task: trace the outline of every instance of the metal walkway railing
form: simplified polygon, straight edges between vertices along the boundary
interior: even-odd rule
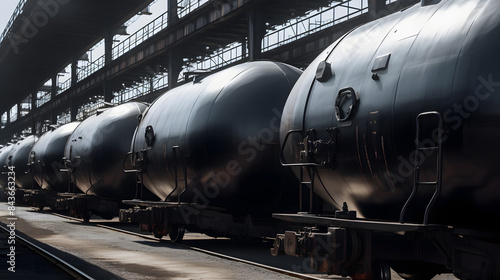
[[[308,15],[300,18],[294,19],[286,24],[275,28],[275,30],[265,35],[262,45],[262,52],[268,51],[309,35],[328,28],[332,26],[348,20],[365,13],[368,12],[368,0],[348,0],[350,1],[334,2],[328,7],[321,8],[317,11],[312,12]]]
[[[350,0],[341,2],[333,2],[330,6],[312,12],[304,17],[298,18],[266,34],[262,42],[263,52],[268,51],[327,28],[365,13],[369,10],[367,0]],[[213,71],[217,69],[240,61],[248,57],[248,50],[244,51],[242,42],[237,42],[228,46],[216,50],[210,55],[195,61],[190,61],[186,62],[184,71],[189,71],[201,69]],[[167,27],[167,12],[157,18],[113,48],[113,59],[117,58],[160,31]],[[112,101],[114,103],[120,104],[134,99],[147,94],[150,92],[168,87],[168,74],[161,74],[152,78],[116,93]],[[179,17],[187,15],[209,1],[207,0],[180,0],[177,5],[183,9],[179,11]],[[78,78],[82,79],[104,66],[104,55],[93,64],[79,72]],[[182,80],[182,72],[178,80]],[[86,71],[85,75],[80,73]]]
[[[339,2],[332,2],[329,7],[325,7],[311,12],[305,16],[290,21],[286,24],[274,28],[265,35],[262,44],[262,51],[266,52],[306,36],[325,29],[342,22],[363,14],[368,11],[368,0],[350,0]],[[190,71],[199,69],[214,70],[238,62],[248,57],[248,51],[242,42],[236,42],[232,44],[216,50],[211,55],[191,61],[186,61],[183,71]],[[112,59],[115,60],[166,28],[168,24],[168,13],[164,13],[156,18],[112,48]],[[123,103],[156,90],[168,87],[167,78],[168,74],[159,74],[150,79],[146,79],[143,83],[139,83],[114,94],[113,103]],[[105,56],[103,55],[85,65],[81,65],[77,75],[79,82],[105,66]],[[178,16],[181,18],[210,2],[209,0],[178,0]],[[58,93],[68,90],[72,84],[71,78],[58,84]],[[93,105],[88,108],[82,108],[79,116],[83,117],[100,106],[92,102]],[[11,20],[13,22],[15,18],[22,10],[22,6],[28,0],[22,0]],[[396,0],[385,0],[389,2]],[[179,79],[183,77],[182,72]]]
[[[114,60],[123,55],[143,42],[157,34],[168,26],[168,12],[165,12],[143,27],[112,48],[112,59]],[[182,18],[200,7],[210,0],[177,0],[179,9],[178,14],[179,18]],[[77,74],[79,80],[83,79],[105,66],[105,57],[103,54],[102,56],[81,69]]]

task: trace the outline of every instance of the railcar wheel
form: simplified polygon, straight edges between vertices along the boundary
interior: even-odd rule
[[[438,274],[442,272],[446,272],[446,270],[438,266],[430,264],[416,263],[396,263],[393,267],[397,274],[404,279],[413,280],[430,280]]]
[[[84,222],[89,222],[92,214],[91,210],[86,210],[85,212],[84,210],[83,216],[82,218]]]
[[[170,240],[175,243],[179,243],[182,241],[185,231],[185,226],[183,225],[173,225],[169,235]]]
[[[391,280],[391,273],[390,268],[387,262],[379,261],[375,261],[377,262],[373,262],[372,266],[373,280]]]
[[[153,233],[153,235],[154,237],[159,239],[160,241],[162,239],[163,235],[164,234],[157,233]]]
[[[154,223],[151,227],[151,232],[155,238],[158,238],[158,240],[161,240],[164,235],[162,230],[159,230],[155,224]]]
[[[411,274],[403,273],[399,273],[397,274],[403,278],[403,279],[412,280],[429,280],[433,278],[433,277],[437,275],[437,273],[431,272],[424,272],[420,273]]]

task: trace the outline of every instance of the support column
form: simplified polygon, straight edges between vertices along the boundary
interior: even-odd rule
[[[110,31],[107,31],[104,37],[104,47],[105,65],[109,64],[112,60],[112,54],[113,42],[114,32]]]
[[[17,103],[17,119],[15,120],[20,120],[21,116],[21,112],[22,106],[21,108],[21,103]]]
[[[38,121],[34,120],[32,122],[31,132],[33,132],[30,134],[35,135],[38,137],[40,137],[42,133],[42,129],[41,127],[39,131],[37,128],[37,122]]]
[[[175,24],[179,19],[177,12],[177,0],[167,0],[167,5],[168,21],[167,23],[168,25]]]
[[[389,11],[387,10],[386,1],[384,0],[368,0],[368,13],[370,17],[370,20],[374,20],[380,18],[389,14]]]
[[[58,88],[58,77],[56,73],[52,78],[51,96],[51,100],[52,100],[56,97]],[[50,118],[51,124],[56,124],[57,122],[57,113],[54,111],[53,110],[50,114]]]
[[[168,88],[171,89],[177,86],[178,84],[178,78],[180,73],[182,69],[183,61],[182,63],[182,58],[178,53],[178,52],[174,50],[170,50],[167,54],[168,62]]]
[[[31,95],[31,112],[35,112],[37,104],[37,93],[39,92],[33,92]],[[36,130],[37,126],[36,127],[36,122],[34,119],[32,122],[32,134],[35,135],[40,136],[37,132]]]
[[[247,43],[246,38],[244,38],[240,41],[241,43],[241,48],[242,56],[244,59],[247,55]]]
[[[71,99],[70,104],[70,110],[71,122],[78,120],[76,118],[78,111],[79,104],[78,100]]]
[[[6,125],[10,124],[10,109],[6,112],[7,114],[7,116]]]
[[[77,70],[78,60],[74,60],[71,65],[71,86],[75,86],[78,81]]]
[[[37,92],[33,92],[31,95],[31,110],[34,111],[36,110],[37,106]]]
[[[58,86],[57,81],[58,77],[56,73],[55,76],[54,74],[52,78],[51,91],[51,100],[55,98],[57,94]]]
[[[108,82],[103,82],[102,84],[103,90],[104,102],[111,102],[113,98],[113,93],[112,95],[111,87],[110,87]]]
[[[264,19],[263,12],[257,9],[253,9],[249,11],[248,20],[249,27],[248,34],[248,43],[249,59],[250,61],[258,59],[261,57],[262,49],[261,45],[266,31],[266,28]]]
[[[57,124],[57,114],[54,110],[53,112],[51,112],[50,118],[51,124]]]

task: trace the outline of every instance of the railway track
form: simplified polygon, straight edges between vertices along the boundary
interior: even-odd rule
[[[298,279],[313,280],[319,280],[332,279],[330,278],[323,278],[319,277],[296,272],[252,261],[237,257],[236,257],[206,249],[188,245],[180,243],[175,243],[168,240],[155,238],[154,236],[150,235],[143,234],[128,230],[121,229],[116,227],[105,225],[98,222],[93,222],[92,225],[109,230],[118,232],[129,235],[136,236],[141,238],[158,242],[163,243],[167,243],[178,247],[195,251],[199,252],[216,257],[236,262],[238,262],[272,271],[281,274],[293,277]],[[56,213],[51,213],[54,215],[66,219],[82,223],[85,223],[80,219]],[[337,277],[334,279],[343,279],[341,278]]]
[[[17,233],[14,227],[0,223],[0,231],[5,237],[6,242],[2,242],[0,247],[3,252],[5,249],[8,253],[2,255],[7,257],[8,268],[1,272],[0,275],[5,274],[9,276],[0,278],[4,279],[23,278],[27,279],[33,277],[40,279],[72,279],[87,280],[94,279],[82,271],[48,251],[35,244]]]

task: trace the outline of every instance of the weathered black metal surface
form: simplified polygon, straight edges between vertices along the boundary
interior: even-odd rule
[[[142,169],[145,186],[162,200],[194,203],[203,207],[210,205],[225,208],[236,216],[246,214],[265,215],[270,218],[271,211],[278,210],[281,202],[285,201],[282,191],[286,176],[284,168],[279,165],[278,150],[278,134],[282,107],[293,85],[302,72],[298,69],[281,63],[260,61],[242,64],[205,77],[197,77],[194,82],[179,87],[167,92],[155,101],[145,113],[134,137],[133,150],[136,168]],[[295,204],[295,199],[291,196],[288,205]]]
[[[421,112],[436,111],[443,117],[444,125],[442,148],[443,162],[442,189],[430,214],[430,222],[487,230],[499,230],[484,220],[498,220],[500,216],[500,169],[498,144],[500,140],[499,88],[500,6],[496,1],[476,0],[432,1],[424,6],[418,4],[404,11],[357,28],[326,49],[307,69],[296,84],[285,106],[281,126],[281,140],[291,130],[303,131],[290,136],[284,147],[284,157],[288,163],[308,162],[326,164],[317,168],[314,191],[326,201],[340,209],[343,201],[366,218],[398,220],[400,212],[412,189],[414,181],[414,159],[421,164],[419,181],[434,181],[437,175],[436,153],[421,151],[415,154],[416,125],[415,118]],[[421,185],[413,204],[409,208],[405,217],[406,221],[422,222],[422,214],[436,187]],[[436,146],[438,131],[433,123],[424,121],[421,128],[420,142],[425,147]],[[320,79],[316,79],[316,69],[324,61],[331,65],[332,75],[324,78],[319,72]],[[310,145],[305,148],[301,143],[307,135]],[[338,132],[334,140],[331,134],[332,128]],[[294,171],[298,176],[299,168],[295,166]],[[355,94],[345,93],[351,88]],[[329,142],[336,145],[324,145]]]
[[[58,192],[64,192],[68,191],[70,181],[69,174],[59,170],[65,165],[62,161],[67,140],[75,129],[79,124],[79,122],[72,122],[51,130],[42,135],[31,149],[29,162],[31,171],[34,179],[42,189]]]
[[[122,165],[123,159],[130,147],[131,140],[138,122],[138,116],[147,108],[147,104],[131,102],[108,109],[81,122],[68,139],[64,152],[66,164],[70,171],[72,180],[82,192],[116,200],[129,199],[135,198],[136,190],[136,182],[134,174],[124,173]]]

